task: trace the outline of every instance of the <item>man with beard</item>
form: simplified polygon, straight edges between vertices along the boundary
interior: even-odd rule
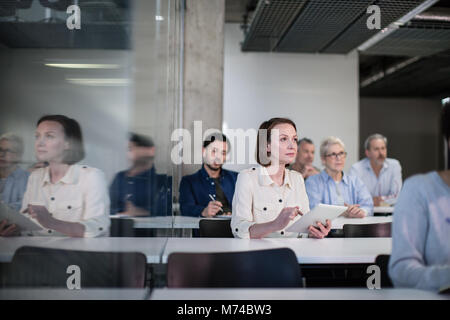
[[[157,174],[154,166],[155,146],[151,138],[139,134],[131,133],[129,139],[127,156],[132,166],[127,170],[117,173],[110,187],[111,210],[111,214],[125,214],[131,216],[159,216],[171,215],[171,178],[164,174]]]
[[[298,172],[302,174],[302,175],[305,180],[310,176],[320,173],[320,170],[312,165],[314,160],[315,148],[313,141],[307,138],[303,138],[297,143],[298,149],[295,162],[291,165],[290,169]]]
[[[366,158],[354,164],[351,169],[350,174],[358,176],[364,183],[373,197],[374,206],[379,206],[384,203],[391,204],[395,203],[402,186],[402,179],[401,166],[398,160],[387,158],[387,138],[380,134],[373,134],[366,139],[365,144],[365,150]]]
[[[213,217],[217,215],[231,215],[231,204],[233,199],[238,172],[231,171],[221,168],[225,161],[230,146],[225,135],[221,133],[215,133],[205,138],[203,144],[202,153],[203,163],[202,168],[194,174],[183,177],[180,184],[180,210],[182,215],[198,217]]]

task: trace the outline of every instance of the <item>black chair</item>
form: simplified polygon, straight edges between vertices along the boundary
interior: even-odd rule
[[[135,236],[134,229],[134,222],[132,219],[122,218],[113,218],[109,220],[111,221],[110,229],[110,237],[133,237]]]
[[[343,227],[343,233],[345,238],[354,237],[352,238],[371,237],[391,237],[391,221],[386,223],[368,224],[345,224]]]
[[[388,267],[389,263],[390,255],[379,255],[376,257],[375,264],[380,268],[381,274],[381,288],[389,288],[393,287],[392,281],[391,280],[388,274]]]
[[[167,271],[167,284],[169,288],[213,288],[239,287],[243,288],[254,287],[280,288],[285,287],[302,287],[302,281],[300,267],[293,251],[287,248],[240,252],[208,253],[173,253],[169,255]]]
[[[74,265],[79,267],[80,280],[81,288],[93,287],[142,288],[145,286],[146,274],[146,257],[143,253],[131,252],[93,252],[31,247],[26,246],[18,249],[15,254],[6,274],[2,275],[4,287],[46,287],[67,288],[68,279],[74,272],[68,272],[68,267]]]
[[[232,238],[234,237],[232,233],[230,224],[232,220],[228,219],[201,219],[199,223],[199,229],[200,237],[219,238]]]

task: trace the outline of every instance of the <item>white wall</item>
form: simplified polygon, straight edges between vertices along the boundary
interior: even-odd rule
[[[269,53],[241,52],[240,43],[243,39],[243,34],[238,24],[225,24],[224,93],[224,132],[226,128],[239,129],[258,128],[263,121],[273,117],[289,117],[296,123],[299,137],[309,137],[316,143],[316,158],[314,164],[322,168],[319,155],[319,143],[327,136],[332,135],[340,137],[345,143],[348,154],[346,170],[358,159],[359,122],[358,54],[344,55]],[[243,165],[229,164],[225,167],[238,171],[251,165],[248,163]],[[249,147],[250,162],[256,163],[254,158],[255,144]]]

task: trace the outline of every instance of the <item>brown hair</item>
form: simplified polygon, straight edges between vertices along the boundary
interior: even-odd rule
[[[277,125],[282,124],[289,124],[293,126],[297,131],[295,123],[291,120],[287,118],[273,118],[269,120],[262,123],[259,128],[257,137],[256,156],[257,163],[265,167],[271,164],[270,159],[266,164],[265,162],[270,156],[270,152],[266,152],[268,144],[271,142],[271,132],[273,128]]]
[[[72,165],[80,161],[84,158],[85,154],[83,143],[83,139],[81,129],[79,123],[75,120],[71,118],[67,117],[63,115],[47,115],[40,118],[37,123],[37,127],[41,123],[45,121],[52,121],[57,122],[63,126],[66,141],[68,141],[70,145],[70,149],[66,151],[63,161],[66,164]]]

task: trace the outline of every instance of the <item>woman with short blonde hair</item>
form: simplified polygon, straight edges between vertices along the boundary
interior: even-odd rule
[[[330,136],[321,143],[320,150],[321,161],[325,168],[321,173],[308,178],[306,182],[306,189],[310,203],[312,209],[320,203],[325,204],[347,206],[348,208],[344,215],[353,218],[362,218],[373,213],[373,203],[372,198],[368,190],[360,178],[343,173],[347,155],[345,149],[345,145],[342,140],[334,136]]]

